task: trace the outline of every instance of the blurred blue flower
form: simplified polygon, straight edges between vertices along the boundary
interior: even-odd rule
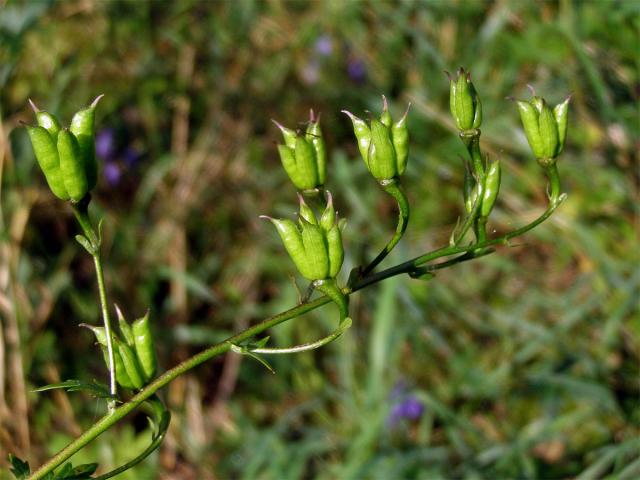
[[[367,70],[364,61],[356,57],[352,56],[348,61],[347,70],[348,75],[350,79],[357,83],[364,83],[366,79],[367,74]]]
[[[331,38],[328,35],[324,34],[316,39],[314,48],[315,52],[321,56],[326,57],[332,54],[333,47],[333,43]]]
[[[135,166],[141,159],[142,155],[136,148],[129,146],[123,153],[123,158],[126,166],[130,168]]]
[[[116,150],[115,131],[110,128],[106,128],[99,131],[96,136],[95,143],[96,148],[96,152],[99,157],[104,160],[110,160],[115,156]]]
[[[418,420],[424,412],[424,405],[415,395],[407,395],[392,406],[391,411],[387,420],[387,424],[391,426],[395,425],[404,419],[412,421]]]
[[[120,180],[122,172],[120,167],[117,163],[110,161],[105,163],[103,170],[103,174],[107,182],[110,186],[114,186],[118,184]]]

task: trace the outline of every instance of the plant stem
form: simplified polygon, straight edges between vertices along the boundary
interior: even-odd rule
[[[558,170],[555,162],[549,166],[544,169],[548,177],[550,189],[549,190],[549,198],[552,204],[558,203],[561,194],[560,189],[560,180]]]
[[[179,376],[214,357],[230,350],[233,345],[237,345],[279,324],[302,315],[330,302],[330,298],[326,295],[312,301],[304,303],[271,317],[191,357],[167,371],[142,389],[129,400],[104,416],[77,438],[56,454],[29,477],[32,480],[42,479],[46,474],[54,470],[82,448],[107,430],[134,410],[159,390]],[[449,246],[438,249],[357,281],[354,285],[343,289],[343,293],[347,296],[366,287],[397,275],[409,273],[422,265],[440,258],[462,253],[467,254],[433,266],[434,270],[440,268],[439,265],[451,266],[469,259],[473,252],[493,245],[507,244],[510,239],[522,235],[546,220],[562,202],[563,198],[558,196],[558,201],[549,205],[546,211],[531,223],[497,238],[465,246]]]
[[[112,412],[115,408],[115,399],[117,396],[117,389],[115,365],[110,316],[108,306],[101,256],[100,257],[101,240],[93,228],[88,213],[88,206],[91,198],[89,194],[77,203],[72,203],[73,210],[77,220],[90,243],[93,249],[92,255],[95,267],[98,286],[101,309],[107,344],[108,366],[110,381],[110,393],[113,399],[109,400],[108,405],[109,411]]]
[[[408,225],[410,214],[410,208],[408,200],[398,179],[394,178],[386,181],[381,181],[380,184],[387,193],[394,197],[397,203],[399,212],[397,225],[395,234],[383,249],[371,263],[362,271],[361,275],[365,276],[375,269],[378,264],[384,260],[384,259],[401,239]]]

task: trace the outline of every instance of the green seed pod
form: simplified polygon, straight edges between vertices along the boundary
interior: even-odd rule
[[[116,373],[116,379],[119,385],[125,388],[132,389],[134,388],[134,384],[127,373],[120,353],[116,342],[121,343],[114,334],[112,335],[114,348],[113,352],[114,356],[114,366]],[[81,324],[80,326],[88,328],[94,333],[96,339],[102,350],[106,366],[109,367],[110,364],[107,347],[107,338],[104,327],[98,327],[86,324]]]
[[[137,357],[133,349],[118,339],[114,337],[114,347],[119,353],[124,366],[124,370],[130,379],[135,389],[141,388],[145,384],[142,370]]]
[[[370,124],[371,134],[371,146],[369,152],[369,169],[372,175],[378,180],[384,180],[393,178],[397,175],[396,156],[395,150],[391,138],[391,129],[378,120],[372,119]]]
[[[306,132],[306,137],[311,143],[315,151],[317,168],[318,180],[319,185],[324,185],[326,180],[327,159],[325,142],[323,136],[319,123],[319,114],[316,118],[312,109],[310,112],[310,120]]]
[[[455,122],[458,129],[462,131],[480,127],[482,120],[482,107],[480,99],[471,80],[470,74],[461,67],[457,73],[457,79],[449,76],[450,84],[450,109]]]
[[[64,129],[59,132],[58,137],[57,146],[62,174],[64,178],[64,185],[72,200],[77,201],[81,200],[88,191],[88,186],[86,174],[78,143],[74,135],[68,129]]]
[[[559,143],[557,124],[551,110],[544,101],[539,116],[539,131],[543,146],[542,153],[542,158],[555,158]]]
[[[79,146],[80,152],[85,168],[85,172],[89,191],[93,189],[97,182],[97,165],[95,151],[95,108],[103,95],[99,95],[90,106],[77,112],[72,119],[71,124],[69,129],[77,139]]]
[[[306,204],[302,195],[298,193],[300,217],[308,222],[313,224],[317,224],[317,220],[315,214],[311,208]]]
[[[383,109],[380,119],[372,119],[368,126],[364,121],[347,111],[343,111],[352,121],[354,130],[358,143],[358,147],[365,164],[370,172],[378,181],[389,180],[403,174],[406,169],[408,158],[408,132],[406,121],[409,107],[402,118],[394,124],[388,108],[387,100],[383,95]]]
[[[371,132],[366,122],[344,109],[342,112],[349,116],[353,124],[354,131],[358,144],[358,148],[363,159],[369,169],[369,152],[371,141]]]
[[[340,226],[336,223],[326,234],[329,264],[329,278],[335,278],[338,274],[342,266],[344,259],[344,249],[342,239]]]
[[[480,212],[480,216],[484,217],[488,217],[494,206],[498,195],[501,181],[501,169],[499,159],[490,164],[486,175],[482,203]]]
[[[393,145],[396,153],[397,167],[397,174],[402,175],[406,169],[408,160],[409,146],[409,141],[408,130],[406,120],[411,104],[409,104],[404,114],[400,120],[394,124],[391,130],[391,136]]]
[[[308,267],[306,259],[305,249],[303,244],[301,232],[293,221],[286,219],[276,219],[266,216],[260,216],[262,218],[270,220],[275,226],[287,252],[302,275],[307,278],[312,274]]]
[[[310,280],[314,280],[327,278],[329,273],[329,262],[326,241],[324,233],[320,226],[311,224],[303,221],[302,232],[302,239],[306,257],[306,261],[309,272],[308,276],[304,275]]]
[[[567,133],[568,117],[568,108],[569,102],[571,97],[570,96],[565,99],[565,101],[555,106],[553,110],[553,114],[556,121],[558,132],[558,139],[559,143],[558,148],[556,152],[556,156],[560,154],[563,150],[566,138]]]
[[[101,345],[107,347],[107,338],[104,327],[98,327],[87,324],[80,324],[81,327],[85,327],[92,331],[96,338],[96,341]]]
[[[36,158],[50,189],[55,196],[63,200],[68,200],[70,197],[65,187],[64,178],[61,170],[57,147],[50,133],[42,126],[35,127],[27,126],[27,129]]]
[[[292,148],[285,145],[278,145],[278,149],[280,158],[284,169],[294,185],[300,189],[304,189],[299,186],[303,184],[304,180],[299,173],[297,167],[294,152]]]
[[[274,121],[283,134],[285,145],[277,145],[284,169],[298,190],[311,190],[322,186],[326,175],[326,157],[324,141],[317,121],[312,121],[304,135],[300,135]]]
[[[149,311],[143,317],[135,321],[132,327],[135,349],[144,377],[145,383],[151,380],[155,376],[157,368],[157,359],[155,347],[149,320]]]
[[[315,188],[319,186],[317,168],[315,156],[315,151],[311,143],[301,136],[298,136],[296,140],[295,152],[296,166],[300,176],[303,180],[299,188],[306,190]]]
[[[333,205],[333,201],[331,193],[327,190],[327,204],[325,209],[321,217],[320,221],[320,225],[323,230],[327,232],[335,225],[336,221],[336,213],[335,209]]]
[[[118,318],[119,326],[120,331],[124,340],[130,347],[134,347],[134,339],[133,332],[131,326],[127,321],[121,311],[119,307],[115,304],[116,313]]]
[[[517,105],[519,110],[524,130],[529,144],[536,158],[542,158],[544,146],[540,135],[539,122],[538,124],[539,113],[536,107],[531,103],[524,101],[517,101]]]
[[[114,352],[114,366],[116,374],[116,380],[119,385],[124,388],[130,389],[134,389],[134,385],[126,372],[122,358],[120,354],[117,349]],[[100,345],[102,350],[105,363],[108,367],[109,361],[108,352],[106,346]]]
[[[393,122],[391,115],[388,109],[388,103],[386,98],[385,95],[382,95],[383,107],[382,112],[380,118],[380,122],[385,126],[389,128],[392,126],[392,122]]]
[[[340,230],[344,227],[344,222],[338,220],[333,204],[331,193],[327,191],[327,204],[319,222],[316,221],[316,217],[301,197],[300,206],[299,227],[289,219],[275,219],[264,216],[260,217],[269,220],[275,225],[287,251],[302,275],[306,278],[313,281],[336,277],[343,263],[344,255]]]
[[[276,121],[272,120],[275,125],[281,130],[286,146],[292,149],[295,149],[296,141],[297,136],[295,131],[292,130],[285,127]]]
[[[60,124],[56,117],[49,113],[38,108],[30,98],[29,103],[35,114],[37,119],[38,125],[44,128],[48,131],[55,143],[57,140],[57,135],[60,130]]]
[[[464,198],[465,206],[467,213],[471,213],[477,196],[477,190],[475,187],[475,180],[473,176],[471,164],[467,160],[465,164],[463,186],[463,194]]]
[[[555,159],[563,150],[567,132],[569,97],[552,109],[548,106],[543,98],[535,96],[534,89],[529,87],[534,95],[530,101],[517,101],[525,133],[534,155],[544,165],[555,163]]]

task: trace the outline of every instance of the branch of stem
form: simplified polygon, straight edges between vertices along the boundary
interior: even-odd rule
[[[110,317],[109,312],[101,257],[100,253],[101,245],[101,240],[100,235],[95,232],[88,214],[88,207],[91,197],[88,193],[83,199],[76,203],[72,203],[73,210],[77,220],[81,227],[92,248],[91,254],[93,258],[95,267],[101,306],[101,310],[107,343],[107,354],[109,363],[108,367],[110,380],[110,393],[113,398],[117,398],[117,389],[114,353]],[[110,411],[115,410],[115,400],[109,400],[108,406]]]
[[[385,257],[389,254],[402,237],[408,225],[410,214],[410,208],[408,200],[398,179],[394,178],[392,179],[380,182],[381,187],[396,200],[398,207],[398,221],[395,234],[383,249],[371,263],[362,271],[361,276],[365,276],[375,269],[376,266],[383,261]]]
[[[302,315],[330,302],[330,298],[325,295],[314,300],[304,303],[266,319],[259,323],[187,359],[164,373],[146,386],[127,401],[113,411],[109,412],[32,474],[31,480],[41,479],[67,460],[74,454],[137,408],[159,390],[179,376],[214,357],[230,350],[233,345],[237,345],[279,324]],[[391,277],[415,271],[423,265],[443,257],[465,254],[432,266],[432,270],[448,267],[475,257],[486,248],[494,245],[507,244],[509,240],[528,232],[546,220],[564,200],[565,195],[559,195],[556,202],[551,202],[543,214],[529,224],[494,239],[491,239],[465,246],[449,246],[438,249],[361,279],[353,285],[342,290],[346,296]]]

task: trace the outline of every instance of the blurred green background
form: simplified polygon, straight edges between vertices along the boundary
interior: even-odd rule
[[[93,213],[105,217],[106,277],[111,298],[132,318],[151,308],[162,366],[166,368],[228,335],[296,303],[293,267],[270,224],[258,221],[259,214],[292,215],[296,209],[295,192],[280,167],[275,145],[280,139],[272,118],[292,127],[306,121],[309,107],[320,112],[331,155],[328,185],[342,215],[347,216],[345,272],[377,253],[396,225],[394,205],[375,185],[357,154],[349,121],[339,110],[380,112],[380,94],[386,94],[396,116],[412,103],[409,121],[412,148],[405,183],[414,209],[408,233],[384,266],[444,245],[462,210],[462,147],[448,113],[448,83],[443,71],[468,67],[484,105],[482,148],[503,161],[503,188],[489,227],[502,233],[535,218],[545,207],[545,178],[530,153],[515,108],[504,96],[528,98],[527,82],[553,105],[572,92],[568,143],[558,165],[568,199],[548,222],[491,256],[441,272],[428,283],[397,277],[352,296],[353,328],[338,341],[319,351],[273,359],[274,376],[256,362],[229,353],[174,381],[163,393],[174,414],[170,432],[160,451],[121,478],[218,479],[638,478],[640,474],[638,200],[639,1],[395,1],[228,1],[0,1],[0,453],[13,452],[38,465],[104,413],[104,403],[81,394],[31,393],[35,387],[67,378],[106,379],[105,369],[91,334],[76,325],[100,322],[92,261],[72,238],[78,232],[69,207],[49,194],[20,121],[33,122],[27,98],[66,119],[100,93],[98,146],[103,172],[93,201]],[[144,415],[132,415],[73,458],[74,463],[98,460],[104,469],[123,463],[148,442]],[[336,324],[334,307],[327,307],[270,331],[275,344],[284,346],[317,338]]]

